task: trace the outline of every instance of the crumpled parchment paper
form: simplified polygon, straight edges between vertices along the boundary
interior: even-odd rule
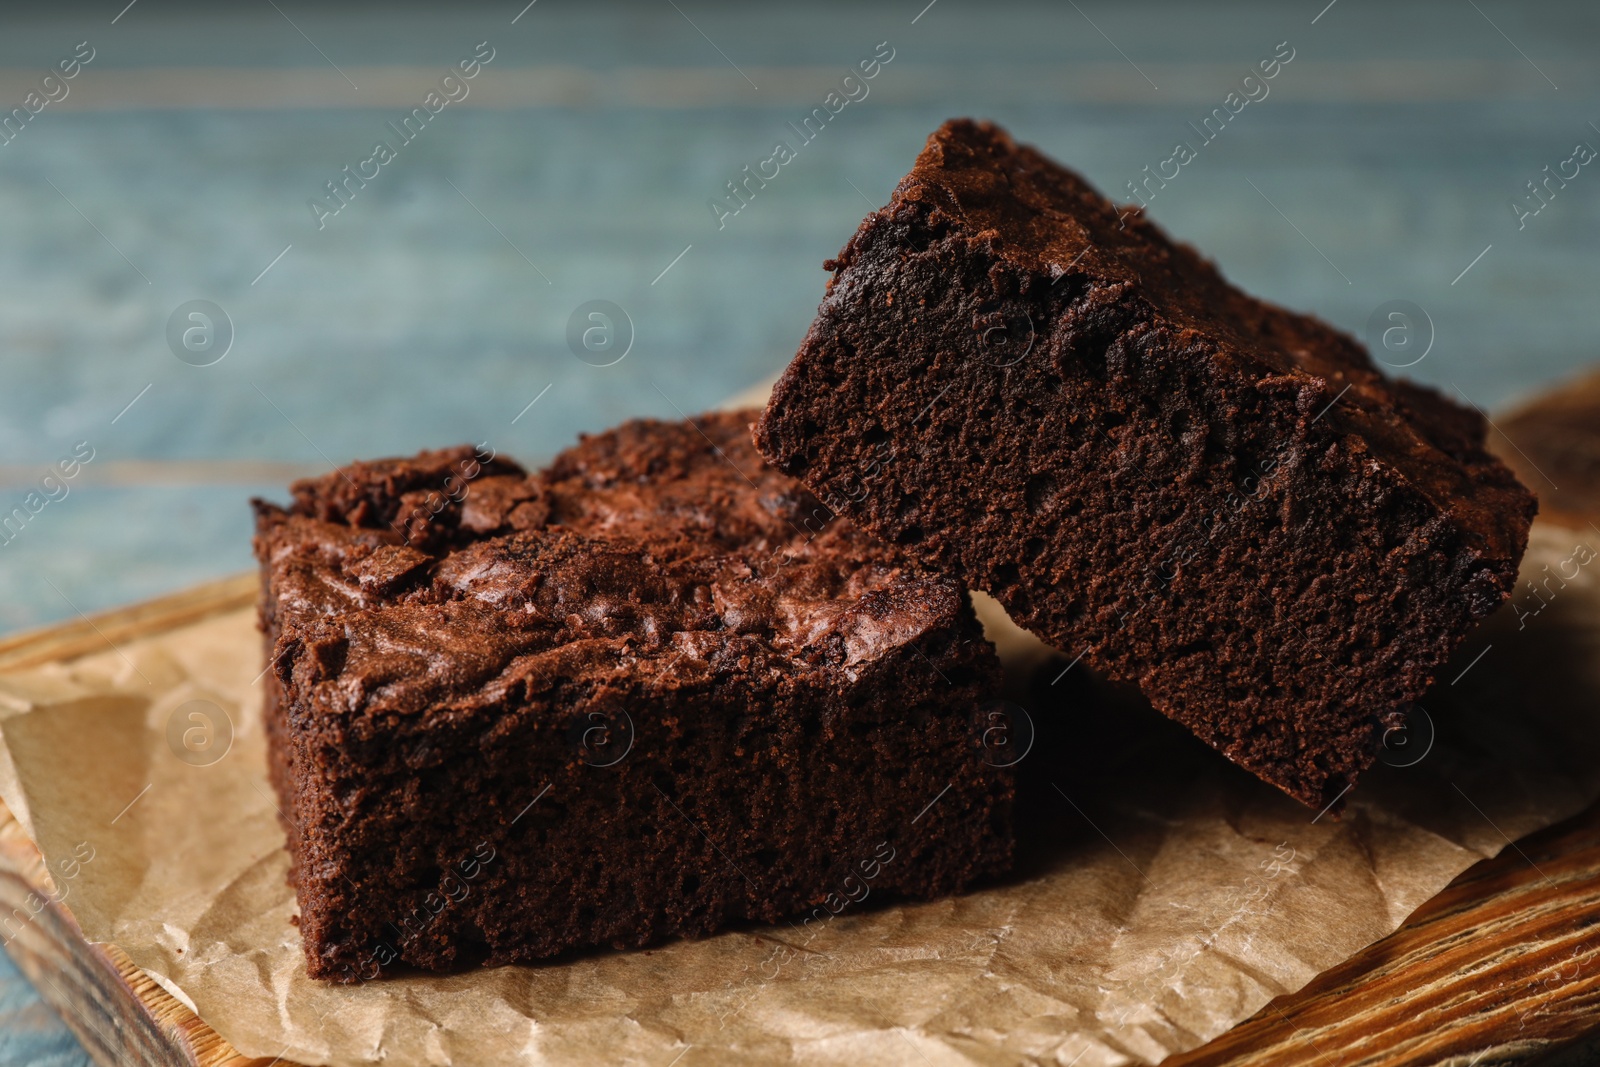
[[[305,977],[259,720],[261,648],[250,611],[235,611],[64,664],[0,676],[0,793],[55,870],[76,856],[70,905],[88,939],[116,944],[244,1053],[308,1064],[541,1064],[593,1062],[696,1066],[755,1062],[964,1064],[1152,1062],[1202,1043],[1388,932],[1465,868],[1523,835],[1573,814],[1600,794],[1600,531],[1538,526],[1523,574],[1536,584],[1471,637],[1426,704],[1426,718],[1391,743],[1339,816],[1307,811],[1149,712],[1075,706],[1047,684],[1025,695],[1041,728],[1079,716],[1065,748],[1042,744],[1018,765],[1030,783],[1019,807],[1020,859],[1014,876],[958,898],[915,904],[853,903],[802,946],[789,926],[742,930],[643,951],[598,953],[553,964],[330,987]],[[1016,671],[1042,658],[1038,647],[1010,632],[1000,642]]]

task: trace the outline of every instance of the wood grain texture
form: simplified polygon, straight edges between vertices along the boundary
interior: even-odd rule
[[[1600,807],[1599,803],[1566,822],[1536,834],[1469,869],[1386,938],[1292,994],[1275,999],[1253,1017],[1199,1050],[1166,1060],[1163,1067],[1325,1064],[1358,1067],[1445,1062],[1454,1058],[1481,1065],[1529,1062],[1593,1031],[1600,1022]]]
[[[34,984],[97,1063],[148,1065],[152,1067],[263,1067],[272,1061],[243,1057],[113,946],[92,945],[85,941],[68,908],[47,899],[57,891],[37,851],[9,811],[0,804],[0,914],[6,932],[5,950],[20,971]]]
[[[75,1035],[62,1021],[58,1013],[41,999],[34,986],[18,969],[9,956],[0,951],[0,1064],[24,1064],[30,1067],[92,1067],[92,1061]]]
[[[314,26],[280,4],[358,86],[358,93],[269,4],[137,4],[111,28],[125,0],[101,18],[79,4],[26,4],[0,35],[0,100],[15,108],[49,64],[86,36],[102,53],[3,155],[0,207],[10,240],[0,258],[0,352],[0,496],[12,507],[80,435],[100,450],[65,501],[42,512],[0,566],[0,629],[32,628],[248,567],[248,493],[282,494],[281,463],[325,471],[330,462],[482,440],[531,463],[628,416],[701,411],[731,388],[783,368],[824,291],[821,264],[888,195],[935,124],[955,114],[995,117],[1116,195],[1163,159],[1277,41],[1289,40],[1299,56],[1152,205],[1154,219],[1216,260],[1245,289],[1364,336],[1370,313],[1394,297],[1421,302],[1440,332],[1431,356],[1403,372],[1488,406],[1572,373],[1592,355],[1600,321],[1593,283],[1600,200],[1591,168],[1522,229],[1507,203],[1593,131],[1600,21],[1594,3],[1431,0],[1409,3],[954,3],[864,4],[825,3],[559,4],[491,4],[399,5],[374,33],[370,5],[319,4]],[[321,231],[305,204],[492,26],[499,56],[398,164]],[[706,203],[820,101],[847,68],[887,38],[898,58],[747,210],[721,228]],[[219,300],[238,325],[238,349],[212,370],[170,360],[162,327],[177,303],[197,295]],[[570,313],[596,296],[620,302],[638,327],[640,346],[604,372],[571,356],[564,332]],[[155,285],[149,286],[44,179],[48,176]],[[687,14],[761,89],[754,91],[682,15]],[[552,278],[548,286],[461,194]],[[547,383],[552,392],[511,423]]]
[[[0,670],[16,670],[74,658],[111,647],[142,635],[170,629],[253,603],[258,591],[258,576],[251,572],[211,582],[151,600],[33,632],[0,639]]]
[[[273,1061],[242,1056],[186,1007],[157,984],[114,945],[92,945],[85,941],[68,908],[48,900],[58,891],[41,857],[10,811],[0,804],[0,933],[7,954],[61,1018],[96,1063],[149,1065],[153,1067],[265,1067]],[[252,603],[257,591],[257,576],[251,573],[216,581],[171,595],[0,642],[0,669],[16,669],[74,657],[146,634],[173,628]]]

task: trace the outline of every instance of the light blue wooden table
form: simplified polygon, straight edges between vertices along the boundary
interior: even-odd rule
[[[1435,327],[1429,355],[1406,372],[1487,408],[1572,374],[1596,357],[1600,165],[1573,165],[1580,142],[1600,147],[1600,12],[1593,4],[1514,5],[1506,1],[1019,5],[974,0],[766,7],[669,0],[600,9],[571,0],[455,5],[12,5],[0,16],[0,508],[47,500],[0,550],[0,630],[23,629],[247,568],[250,494],[281,494],[287,479],[357,457],[488,440],[499,451],[539,461],[584,432],[633,416],[699,411],[782,368],[822,296],[821,262],[882,202],[926,136],[945,116],[992,116],[1122,198],[1181,141],[1200,146],[1195,159],[1157,191],[1150,212],[1247,288],[1360,334],[1379,305],[1401,298],[1423,307]],[[866,59],[894,56],[739,214],[720,219],[710,206]],[[0,961],[0,1063],[82,1063],[48,1013]],[[572,312],[593,299],[626,309],[634,339],[625,359],[578,359],[566,340]],[[187,302],[219,304],[232,324],[232,346],[218,363],[168,341],[168,321]],[[1220,133],[1203,145],[1196,129],[1261,60],[1293,52]],[[398,126],[432,91],[463,96],[401,137]],[[370,176],[347,185],[338,214],[309,207],[347,167]],[[62,486],[45,481],[81,441],[94,457]],[[442,82],[461,60],[490,56],[469,80]],[[365,165],[380,138],[397,148],[389,161]]]

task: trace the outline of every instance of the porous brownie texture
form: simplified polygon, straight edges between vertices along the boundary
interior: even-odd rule
[[[830,515],[802,486],[765,465],[749,441],[754,410],[679,423],[635,422],[584,440],[537,474],[469,447],[349,466],[295,487],[289,509],[256,501],[262,627],[270,665],[266,715],[272,776],[286,825],[308,971],[314,978],[357,982],[407,966],[435,970],[543,959],[582,946],[630,947],[748,920],[810,926],[869,898],[943,896],[1008,867],[1012,849],[1010,772],[984,760],[982,714],[999,685],[999,667],[960,586]]]
[[[1077,176],[992,125],[957,119],[938,129],[886,207],[868,216],[835,261],[820,312],[756,427],[758,448],[779,468],[802,479],[825,503],[926,564],[993,594],[1020,624],[1114,680],[1135,683],[1158,708],[1247,769],[1316,808],[1334,801],[1374,759],[1382,731],[1398,725],[1475,622],[1507,598],[1527,539],[1534,498],[1484,447],[1484,418],[1426,388],[1383,376],[1355,340],[1315,319],[1251,299],[1131,208],[1121,213]]]

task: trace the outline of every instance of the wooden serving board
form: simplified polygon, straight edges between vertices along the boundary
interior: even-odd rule
[[[1228,1064],[1302,1064],[1381,1065],[1442,1062],[1458,1056],[1462,1064],[1525,1064],[1600,1028],[1600,803],[1564,823],[1536,834],[1468,870],[1409,919],[1399,930],[1204,1047],[1168,1061],[1170,1067]],[[243,1057],[113,946],[89,945],[65,907],[48,903],[5,947],[98,1063],[201,1067],[267,1067],[275,1061]],[[144,635],[245,606],[255,597],[255,576],[247,575],[0,643],[0,669],[32,666],[102,650],[106,641]],[[29,894],[49,895],[54,889],[37,852],[14,818],[0,805],[0,916],[38,907]]]
[[[97,1064],[161,1067],[265,1067],[273,1061],[243,1057],[112,945],[91,945],[84,939],[68,907],[48,902],[39,910],[39,899],[57,891],[38,852],[10,811],[0,803],[0,916],[32,915],[4,945],[7,954],[64,1021]],[[250,605],[257,594],[257,576],[251,572],[169,596],[0,641],[0,671],[29,668],[105,650],[107,646]]]
[[[1345,1067],[1448,1063],[1474,1067],[1534,1063],[1563,1048],[1600,1063],[1600,807],[1598,803],[1565,822],[1532,835],[1466,871],[1388,936],[1199,1049],[1169,1059],[1163,1067],[1338,1065]],[[245,1058],[114,947],[88,944],[66,907],[48,902],[4,947],[98,1063],[201,1067],[296,1067],[286,1061]],[[1600,516],[1600,374],[1532,403],[1501,422],[1494,443],[1562,523],[1582,528]],[[144,636],[248,605],[256,594],[256,576],[250,574],[0,642],[0,670],[27,668],[100,651],[110,642]],[[53,887],[38,853],[11,814],[0,804],[0,916],[33,911]]]

